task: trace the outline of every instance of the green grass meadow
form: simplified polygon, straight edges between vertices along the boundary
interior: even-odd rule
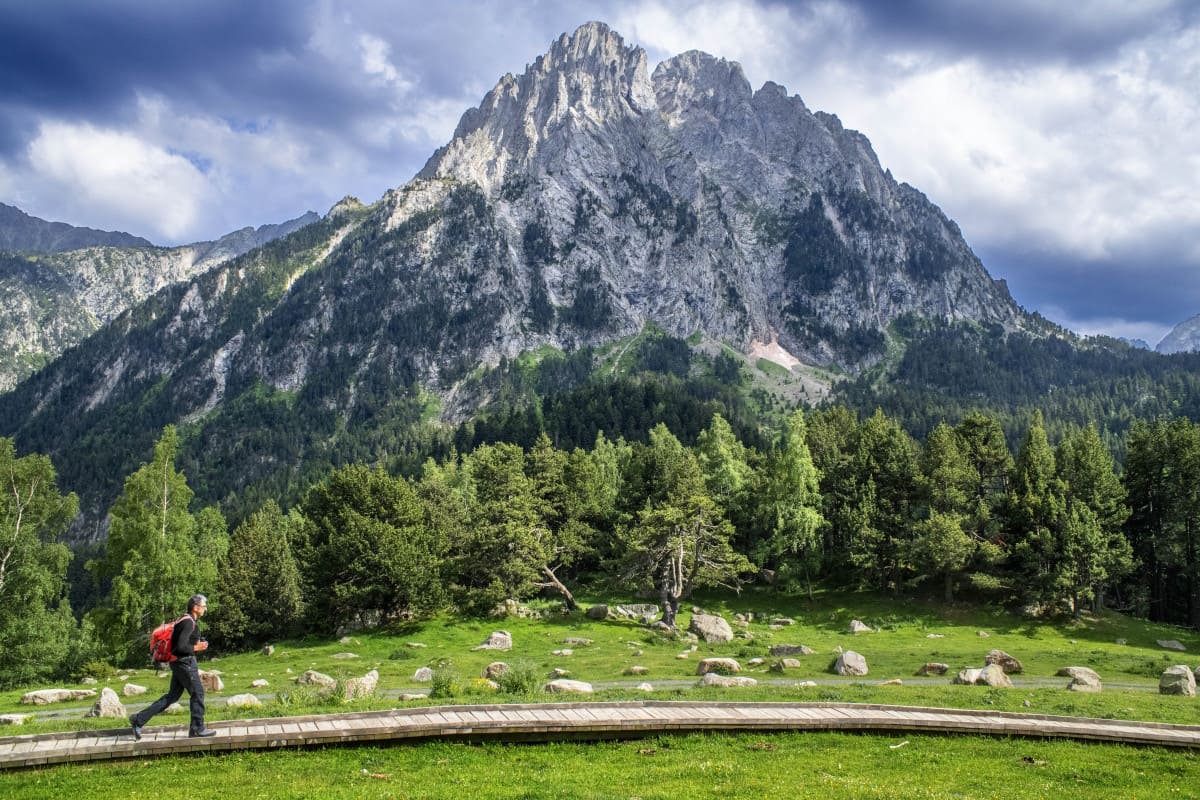
[[[464,619],[445,617],[386,630],[356,633],[341,641],[307,640],[276,642],[274,655],[220,653],[219,641],[202,667],[220,670],[226,688],[214,698],[249,692],[251,680],[265,678],[264,707],[240,712],[212,702],[209,721],[439,704],[563,700],[536,690],[505,694],[477,681],[485,665],[499,659],[541,680],[555,667],[597,685],[596,700],[636,699],[887,703],[1200,724],[1200,699],[1157,695],[1158,676],[1167,665],[1200,663],[1200,633],[1150,624],[1116,614],[1046,620],[1016,618],[1002,609],[863,594],[821,593],[814,598],[751,592],[698,600],[710,612],[755,615],[731,643],[711,645],[664,637],[628,620],[590,621],[581,613],[565,615],[553,604],[538,606],[542,619]],[[1105,744],[966,736],[811,734],[695,735],[626,742],[472,745],[449,742],[180,757],[0,773],[0,797],[161,796],[163,785],[186,786],[189,796],[235,800],[259,797],[498,797],[759,797],[785,793],[830,797],[1200,797],[1200,753]],[[961,667],[980,666],[992,647],[1021,658],[1025,669],[1011,689],[951,685],[950,678]],[[376,696],[350,703],[296,686],[292,680],[310,668],[344,680],[377,668],[381,678]],[[705,656],[735,657],[759,686],[725,690],[695,688],[697,661]],[[2,731],[7,734],[114,728],[113,720],[81,720],[81,708]],[[1055,672],[1066,665],[1096,669],[1106,684],[1102,694],[1069,693]],[[125,702],[153,700],[168,684],[151,670],[127,670],[105,677],[118,694],[126,681],[148,686],[151,691]],[[768,672],[773,644],[805,644],[818,652],[785,673]],[[840,679],[829,670],[838,647],[863,653],[871,670],[866,678]],[[444,690],[442,697],[401,700],[398,693],[429,688],[411,678],[422,665],[436,667]],[[510,631],[515,645],[509,652],[473,651],[494,629]],[[950,664],[946,678],[918,679],[913,674],[928,660]],[[30,713],[15,691],[0,694],[0,713]],[[852,618],[877,630],[855,636],[848,632]],[[1157,639],[1178,639],[1187,651],[1166,651]],[[182,724],[184,717],[163,715],[151,724]],[[644,677],[625,674],[634,664],[650,670]],[[643,680],[655,686],[653,693],[635,688]],[[747,666],[757,656],[767,660],[761,667]],[[772,624],[782,616],[796,621],[791,625]]]

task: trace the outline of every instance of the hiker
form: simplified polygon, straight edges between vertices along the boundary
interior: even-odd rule
[[[141,712],[131,714],[129,719],[135,740],[140,740],[142,727],[154,716],[179,699],[185,690],[190,694],[190,714],[189,737],[208,737],[216,735],[216,731],[206,728],[204,718],[205,711],[204,692],[195,655],[208,649],[208,642],[201,637],[198,622],[206,611],[207,601],[204,595],[196,594],[189,599],[187,614],[174,623],[171,638],[171,658],[169,662],[172,674],[170,687],[167,693]]]

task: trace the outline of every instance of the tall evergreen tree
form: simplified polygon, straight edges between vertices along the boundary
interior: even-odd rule
[[[896,421],[878,411],[860,426],[854,444],[853,472],[856,488],[854,502],[858,517],[856,536],[850,547],[851,560],[877,588],[899,592],[908,565],[914,523],[913,488],[917,483],[918,469],[915,443]]]
[[[820,511],[819,475],[809,450],[803,412],[798,409],[787,418],[783,432],[767,461],[762,489],[755,498],[769,536],[757,558],[786,556],[794,561],[803,573],[811,596],[812,591],[811,572],[820,568],[820,531],[825,521]]]
[[[241,523],[232,534],[228,550],[220,560],[217,583],[221,604],[211,623],[216,636],[231,647],[257,645],[295,633],[301,616],[302,604],[299,570],[291,548],[291,540],[300,535],[303,519],[296,513],[284,515],[273,499]]]
[[[1017,456],[1011,490],[1009,517],[1013,542],[1011,550],[1014,569],[1027,600],[1038,602],[1052,602],[1058,598],[1063,560],[1059,539],[1059,532],[1065,508],[1064,491],[1056,472],[1054,454],[1049,445],[1040,411],[1034,414]]]
[[[913,546],[913,566],[918,572],[943,574],[945,601],[953,601],[955,579],[983,543],[975,540],[966,528],[974,529],[971,518],[976,505],[975,496],[980,476],[966,454],[964,444],[954,430],[943,423],[934,429],[927,438],[921,456],[922,479],[918,486],[926,508],[926,517],[916,524]]]

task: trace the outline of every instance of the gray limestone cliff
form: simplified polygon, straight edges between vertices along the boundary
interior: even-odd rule
[[[1197,315],[1176,325],[1157,345],[1155,349],[1158,353],[1167,354],[1200,351],[1200,315]]]

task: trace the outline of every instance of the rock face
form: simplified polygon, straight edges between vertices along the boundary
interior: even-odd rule
[[[732,629],[728,622],[723,618],[715,615],[693,614],[690,621],[688,631],[699,637],[707,643],[720,643],[732,641],[734,637]]]
[[[313,212],[282,224],[243,229],[211,242],[202,242],[175,248],[159,248],[138,237],[44,222],[0,203],[0,250],[23,251],[26,255],[0,256],[6,268],[0,268],[0,288],[7,300],[0,309],[0,366],[0,392],[7,391],[39,365],[47,362],[155,292],[171,284],[185,281],[237,256],[319,219]],[[47,227],[40,234],[16,221],[18,215]]]
[[[1169,695],[1175,695],[1196,696],[1196,678],[1192,671],[1185,665],[1175,665],[1165,670],[1160,677],[1159,690],[1160,694]]]
[[[1167,354],[1183,352],[1192,352],[1200,350],[1200,315],[1197,315],[1176,325],[1157,345],[1155,350],[1160,353]]]

